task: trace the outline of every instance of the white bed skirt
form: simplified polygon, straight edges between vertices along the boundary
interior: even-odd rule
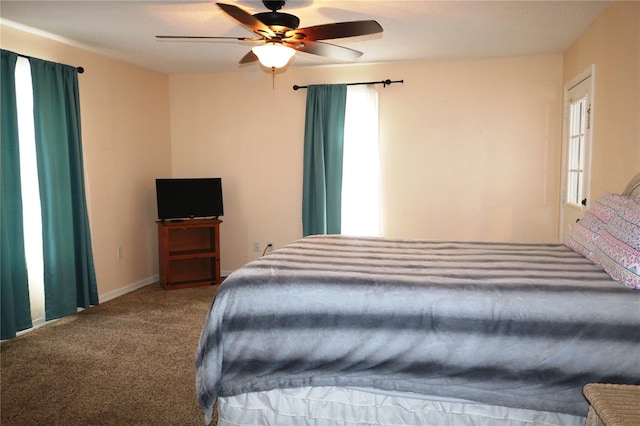
[[[249,393],[218,399],[218,426],[263,425],[390,425],[485,426],[546,425],[581,426],[585,424],[585,418],[571,415],[478,404],[470,401],[429,397],[414,394],[387,392],[369,389],[357,388],[322,387],[307,387],[291,389],[278,389],[269,391]]]

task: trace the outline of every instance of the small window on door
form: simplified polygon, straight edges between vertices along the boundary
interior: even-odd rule
[[[567,156],[567,186],[566,191],[567,197],[566,202],[578,206],[583,205],[584,195],[585,161],[585,147],[586,132],[588,125],[588,117],[589,113],[588,109],[587,98],[583,98],[571,103],[570,107],[569,140]]]

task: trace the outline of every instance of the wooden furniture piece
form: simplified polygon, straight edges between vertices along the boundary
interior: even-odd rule
[[[584,388],[584,394],[590,404],[586,423],[587,426],[627,426],[640,425],[640,386],[609,384],[587,384]]]
[[[203,286],[221,283],[220,266],[219,225],[223,221],[212,219],[194,219],[181,221],[157,221],[158,231],[160,282],[164,289],[172,289]]]

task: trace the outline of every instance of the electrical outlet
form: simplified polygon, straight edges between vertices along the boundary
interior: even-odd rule
[[[260,242],[258,241],[254,241],[254,250],[255,252],[259,252],[260,250]]]

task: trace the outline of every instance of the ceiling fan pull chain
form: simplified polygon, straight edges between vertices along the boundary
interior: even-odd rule
[[[271,67],[272,73],[272,89],[274,92],[275,88],[275,67]]]

